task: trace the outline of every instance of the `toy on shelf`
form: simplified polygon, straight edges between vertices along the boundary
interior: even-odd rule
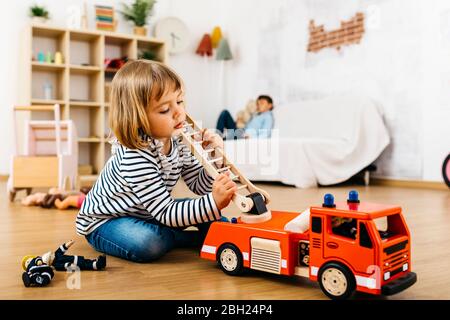
[[[111,59],[105,58],[104,62],[105,70],[105,71],[110,72],[115,72],[119,69],[128,61],[128,57],[124,56],[125,57],[117,58],[113,58]]]
[[[10,201],[14,201],[15,196],[17,191],[25,189],[29,195],[33,188],[48,188],[56,186],[65,190],[74,189],[77,176],[78,150],[77,135],[75,125],[71,120],[60,121],[60,108],[58,104],[53,105],[14,106],[14,127],[15,125],[15,112],[24,111],[32,112],[37,111],[50,111],[54,112],[54,120],[27,120],[25,124],[24,145],[24,154],[18,154],[19,148],[17,138],[15,141],[13,155],[11,161],[11,168],[7,188],[9,195]]]
[[[201,138],[203,129],[186,113],[186,122],[183,126],[184,130],[181,134],[183,139],[184,144],[190,147],[192,153],[204,167],[213,179],[221,173],[229,172],[232,180],[236,182],[238,191],[245,190],[250,194],[244,195],[237,192],[233,196],[232,200],[242,212],[241,219],[249,223],[256,223],[266,221],[271,218],[271,214],[266,205],[270,202],[269,194],[265,191],[253,185],[233,164],[220,149],[203,149]],[[222,163],[221,167],[216,164]]]
[[[106,255],[101,255],[96,258],[98,259],[87,259],[82,256],[74,256],[65,254],[70,247],[75,243],[72,239],[58,247],[56,251],[50,251],[40,256],[25,256],[22,260],[22,267],[24,271],[22,277],[23,282],[26,287],[35,286],[44,286],[49,284],[54,275],[53,268],[58,271],[73,270],[79,268],[79,270],[103,270],[106,266]]]
[[[347,202],[335,203],[332,194],[325,194],[323,206],[313,206],[301,213],[295,212],[272,211],[272,218],[268,221],[251,225],[240,219],[232,219],[231,223],[221,222],[212,222],[200,253],[202,258],[216,261],[224,272],[229,275],[239,275],[246,268],[264,271],[276,274],[305,277],[319,284],[325,295],[332,299],[347,299],[356,291],[377,295],[391,295],[402,291],[413,285],[417,279],[416,273],[411,271],[411,238],[401,207],[397,206],[360,202],[357,191],[350,191]]]

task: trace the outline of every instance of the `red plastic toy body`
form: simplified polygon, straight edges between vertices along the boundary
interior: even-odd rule
[[[350,297],[355,290],[377,295],[390,295],[400,292],[414,284],[417,278],[415,273],[411,271],[411,243],[409,231],[399,206],[362,203],[358,201],[334,204],[334,202],[330,205],[311,207],[307,213],[272,211],[272,219],[262,223],[247,224],[238,219],[235,223],[221,222],[214,222],[210,228],[201,251],[201,258],[217,261],[224,272],[230,275],[240,274],[245,267],[283,275],[308,277],[311,281],[318,281],[323,292],[332,299],[344,299]],[[297,231],[291,226],[301,219],[307,227]],[[289,223],[291,228],[285,227]]]

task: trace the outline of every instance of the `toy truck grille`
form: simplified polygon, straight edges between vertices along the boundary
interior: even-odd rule
[[[279,241],[257,238],[255,237],[251,239],[251,268],[257,270],[278,274],[280,274],[281,264],[281,249]]]
[[[394,275],[399,273],[408,269],[408,258],[409,260],[408,250],[404,250],[395,254],[384,260],[384,264],[383,269],[384,273],[389,272],[390,277],[393,277]]]

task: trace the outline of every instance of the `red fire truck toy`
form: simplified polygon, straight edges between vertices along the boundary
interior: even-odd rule
[[[351,191],[347,202],[335,204],[332,194],[325,194],[323,206],[314,206],[301,213],[292,212],[272,211],[270,220],[256,223],[246,223],[240,218],[234,218],[229,222],[216,222],[212,223],[201,250],[201,258],[217,261],[223,271],[229,275],[240,275],[245,268],[254,269],[282,275],[307,277],[313,281],[318,281],[323,292],[331,299],[345,299],[350,297],[356,290],[376,295],[391,295],[402,291],[413,285],[418,277],[411,270],[411,243],[410,234],[400,207],[387,205],[359,202],[357,191]]]

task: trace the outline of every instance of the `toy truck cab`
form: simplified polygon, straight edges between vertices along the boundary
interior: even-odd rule
[[[348,202],[335,204],[332,195],[326,195],[323,206],[315,206],[301,213],[272,211],[272,220],[260,223],[245,224],[239,219],[233,219],[232,223],[222,222],[215,222],[211,225],[200,254],[203,258],[217,261],[222,270],[229,275],[237,275],[247,268],[283,275],[308,277],[311,281],[318,281],[323,292],[332,299],[344,299],[350,297],[355,290],[377,295],[388,295],[397,293],[416,283],[416,274],[411,271],[411,244],[409,232],[400,207],[376,204],[360,203],[356,192],[350,192]]]
[[[360,203],[356,194],[351,192],[347,203],[335,203],[331,195],[326,196],[324,203],[321,207],[311,207],[310,252],[310,280],[318,281],[324,293],[331,298],[345,298],[351,295],[354,290],[377,295],[390,295],[400,292],[414,284],[417,278],[415,273],[411,271],[411,243],[409,231],[401,211],[402,207],[368,203]]]

